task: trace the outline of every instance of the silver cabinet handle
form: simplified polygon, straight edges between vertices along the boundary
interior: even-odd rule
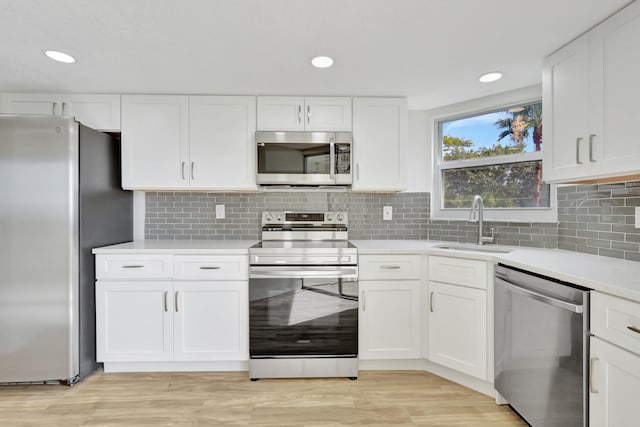
[[[179,312],[179,307],[178,303],[179,297],[179,293],[177,290],[175,293],[175,312]]]
[[[574,304],[570,302],[565,301],[546,295],[527,289],[523,288],[498,277],[495,277],[494,282],[495,284],[500,285],[531,299],[550,305],[555,307],[573,312],[578,314],[583,313],[583,306]]]
[[[184,181],[185,179],[185,168],[186,164],[184,163],[187,163],[183,161],[182,163],[181,161],[181,176]]]
[[[600,392],[595,388],[594,383],[594,368],[595,362],[599,360],[600,359],[596,357],[592,357],[590,360],[589,369],[589,388],[590,392],[594,394],[598,394]]]
[[[380,266],[380,269],[387,270],[396,270],[401,268],[400,266],[390,265],[384,265]]]
[[[434,296],[434,292],[433,291],[429,293],[431,294],[430,295],[429,300],[430,300],[429,304],[430,308],[430,312],[434,312],[433,303]]]
[[[590,134],[589,137],[589,161],[593,163],[594,162],[596,162],[595,158],[593,156],[593,140],[596,135],[594,134]]]
[[[576,163],[579,165],[583,164],[580,160],[580,142],[581,142],[583,138],[577,138],[576,141]]]
[[[66,102],[62,102],[61,115],[64,116],[65,114],[65,109],[67,108],[65,108],[67,104]]]
[[[362,302],[363,312],[366,311],[366,295],[365,291],[362,291]]]
[[[632,326],[627,326],[627,329],[635,333],[636,333],[640,334],[640,328],[639,328]]]
[[[145,266],[143,265],[123,265],[122,268],[131,269],[143,268]]]
[[[331,141],[330,146],[330,153],[329,160],[330,158],[329,171],[329,179],[334,182],[335,182],[335,172],[336,160],[337,160],[335,152],[335,143]]]
[[[357,163],[356,166],[356,180],[359,181],[359,169],[360,171],[359,163]]]
[[[310,123],[310,119],[311,115],[310,111],[310,107],[311,106],[307,105],[307,123]]]
[[[54,115],[56,114],[56,110],[57,104],[56,102],[53,102],[52,110],[52,114]]]
[[[302,105],[298,105],[298,123],[301,123],[302,117]]]
[[[195,162],[192,161],[191,164],[191,169],[190,167],[191,173],[191,179],[194,180],[195,180]]]
[[[216,266],[201,266],[200,269],[203,270],[217,270],[221,268],[222,267]]]
[[[167,301],[168,295],[168,291],[165,291],[163,296],[164,304],[164,311],[167,312],[168,312],[168,305]]]

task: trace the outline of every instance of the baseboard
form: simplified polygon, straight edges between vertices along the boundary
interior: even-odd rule
[[[248,371],[248,361],[223,361],[219,362],[104,362],[104,373],[119,372],[179,372],[234,371]]]

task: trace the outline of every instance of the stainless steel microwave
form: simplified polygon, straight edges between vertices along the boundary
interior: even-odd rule
[[[262,185],[338,186],[348,186],[352,184],[352,132],[256,132],[257,156],[257,184]]]

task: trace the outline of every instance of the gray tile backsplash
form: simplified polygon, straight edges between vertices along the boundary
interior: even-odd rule
[[[573,251],[631,260],[640,261],[640,228],[635,228],[635,207],[640,205],[640,181],[633,181],[625,183],[577,185],[558,188],[558,248]]]
[[[425,239],[464,242],[474,242],[476,238],[476,225],[466,221],[430,219],[430,194],[426,192],[398,193],[373,193],[294,191],[286,192],[234,193],[176,192],[146,192],[145,239],[215,239],[226,240],[237,239],[260,240],[260,215],[264,210],[348,211],[350,224],[349,235],[354,240],[382,239]],[[640,261],[640,229],[634,227],[635,207],[640,205],[640,181],[613,184],[575,185],[558,187],[558,223],[496,222],[486,221],[486,233],[494,228],[495,244],[560,249]],[[382,206],[393,206],[393,221],[382,221]],[[226,219],[215,219],[215,205],[225,204]]]
[[[260,217],[262,212],[267,210],[334,211],[347,211],[349,215],[349,235],[351,239],[426,239],[429,213],[429,193],[370,193],[324,192],[309,191],[303,192],[223,193],[183,192],[146,192],[145,239],[219,239],[223,240],[238,239],[260,240]],[[393,206],[393,220],[382,221],[382,206]],[[216,219],[215,205],[225,204],[225,219]]]

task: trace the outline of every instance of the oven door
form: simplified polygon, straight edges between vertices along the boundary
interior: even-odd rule
[[[251,359],[270,358],[289,358],[356,357],[358,349],[358,294],[357,267],[315,267],[307,269],[303,267],[251,267],[249,286],[250,354]]]
[[[257,183],[263,185],[351,185],[351,133],[339,133],[337,138],[336,133],[328,132],[256,132],[257,150]]]

